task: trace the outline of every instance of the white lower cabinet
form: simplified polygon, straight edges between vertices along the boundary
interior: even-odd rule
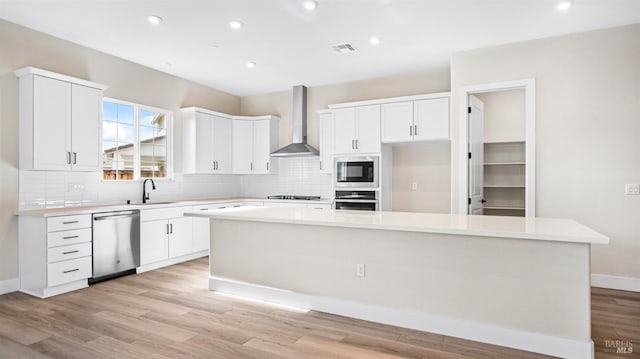
[[[92,247],[91,214],[74,215],[51,217],[19,216],[19,252],[20,278],[20,290],[29,294],[44,298],[85,287],[88,285],[88,278],[92,277]]]
[[[160,220],[158,221],[141,222],[140,227],[141,236],[140,237],[140,261],[141,265],[144,265],[168,259],[169,258],[168,251],[168,235],[167,230],[168,220]]]
[[[192,210],[191,206],[185,207],[174,207],[143,210],[140,211],[141,224],[140,225],[140,260],[141,266],[152,264],[158,262],[191,254],[193,253],[192,236],[193,231],[192,226],[192,219],[183,216],[184,212],[188,212]]]

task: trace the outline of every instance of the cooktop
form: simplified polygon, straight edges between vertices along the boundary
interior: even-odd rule
[[[287,195],[275,195],[271,196],[268,196],[267,199],[271,199],[292,200],[308,200],[306,201],[313,200],[321,200],[320,196],[307,196]]]

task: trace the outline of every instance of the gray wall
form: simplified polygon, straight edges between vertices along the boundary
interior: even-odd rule
[[[463,97],[461,86],[534,78],[536,83],[536,216],[572,218],[610,237],[611,245],[593,245],[592,250],[592,273],[634,278],[640,281],[640,196],[624,195],[624,183],[640,183],[640,24],[627,26],[456,53],[452,56],[453,126],[453,178],[457,178],[459,161],[466,161],[466,154],[458,153],[460,106]],[[458,192],[453,191],[454,205],[458,203]]]

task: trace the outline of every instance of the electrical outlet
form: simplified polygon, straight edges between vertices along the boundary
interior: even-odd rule
[[[356,275],[360,277],[365,277],[365,264],[356,264]]]
[[[418,183],[416,182],[412,182],[411,189],[415,191],[415,189],[416,191],[418,187]]]
[[[640,195],[640,184],[625,184],[625,194],[628,195]]]

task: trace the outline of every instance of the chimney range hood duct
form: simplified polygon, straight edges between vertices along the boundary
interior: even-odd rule
[[[319,151],[311,146],[307,144],[307,114],[306,91],[306,87],[301,85],[293,87],[292,127],[292,143],[271,153],[271,156],[278,157],[294,157],[315,156],[319,156]]]

